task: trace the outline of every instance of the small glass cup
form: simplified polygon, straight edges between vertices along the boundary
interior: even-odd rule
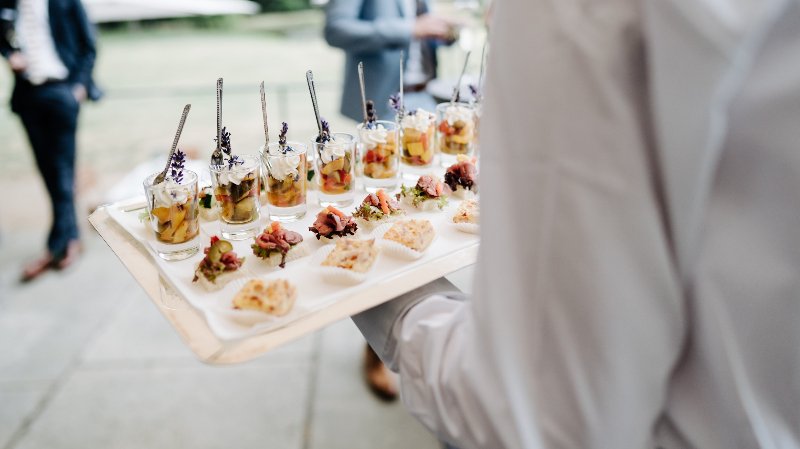
[[[397,187],[399,174],[398,128],[396,123],[388,121],[377,121],[368,126],[363,122],[356,126],[359,138],[358,151],[361,166],[359,171],[363,176],[363,183],[366,190],[373,193],[380,189],[393,190]]]
[[[344,133],[333,133],[330,141],[323,143],[317,143],[314,139],[311,145],[315,148],[317,167],[317,174],[319,190],[318,195],[319,204],[323,207],[332,206],[340,208],[353,204],[355,187],[354,172],[354,164],[355,160],[354,153],[354,136]]]
[[[435,115],[426,111],[419,109],[418,110],[406,113],[403,118],[398,120],[399,125],[401,148],[401,160],[403,164],[403,173],[414,180],[421,174],[429,173],[435,157]]]
[[[456,163],[458,155],[473,155],[475,148],[476,115],[474,106],[467,103],[452,103],[448,102],[437,105],[437,146],[441,159],[441,164],[446,167]]]
[[[152,184],[159,173],[152,174],[145,179],[143,184],[146,197],[150,225],[155,235],[156,242],[153,246],[157,253],[162,259],[170,261],[183,260],[197,253],[200,247],[199,230],[198,175],[192,171],[184,170],[181,182],[168,181],[156,185]]]
[[[261,174],[261,163],[258,157],[253,155],[240,156],[241,164],[210,165],[210,168],[216,202],[219,212],[221,232],[223,238],[230,240],[243,240],[254,237],[259,228],[260,208],[259,198]]]
[[[267,201],[270,219],[274,221],[290,222],[298,220],[304,217],[307,211],[306,195],[307,169],[306,159],[307,151],[307,146],[297,142],[288,142],[285,146],[275,143],[269,144],[266,152],[262,152],[262,160],[265,170]]]

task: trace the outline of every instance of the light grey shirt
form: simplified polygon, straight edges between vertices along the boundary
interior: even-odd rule
[[[429,429],[461,448],[800,449],[800,11],[800,3],[791,0],[508,0],[496,3],[481,134],[481,246],[473,296],[465,302],[452,295],[430,294],[449,285],[433,285],[353,318],[372,344],[400,375],[403,402]]]
[[[49,80],[63,80],[68,77],[69,71],[63,63],[57,53],[50,26],[49,9],[49,0],[19,0],[18,9],[18,15],[15,28],[20,47],[28,65],[24,75],[32,84],[37,85]]]

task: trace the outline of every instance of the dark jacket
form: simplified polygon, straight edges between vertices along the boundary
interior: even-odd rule
[[[94,28],[87,16],[80,0],[49,0],[49,15],[51,31],[57,52],[62,62],[67,68],[69,72],[67,82],[74,84],[82,84],[86,89],[88,98],[94,101],[98,100],[103,94],[95,84],[92,77],[96,54],[96,50]],[[14,38],[14,21],[16,17],[17,0],[0,0],[0,54],[7,58],[13,51],[17,50]]]

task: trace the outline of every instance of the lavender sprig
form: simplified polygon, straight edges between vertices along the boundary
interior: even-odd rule
[[[177,150],[173,155],[170,165],[170,176],[175,182],[180,184],[183,180],[183,172],[185,164],[185,154],[181,150]]]
[[[282,127],[279,134],[279,144],[281,147],[285,147],[287,143],[288,124],[286,122],[282,122]]]
[[[228,132],[226,127],[223,127],[220,134],[220,146],[223,153],[229,156],[231,155],[231,141],[230,136],[232,135]]]
[[[229,157],[228,162],[228,170],[232,170],[235,165],[240,165],[244,164],[244,161],[240,159],[238,155],[233,155]]]
[[[400,102],[400,98],[399,93],[395,93],[390,96],[388,101],[389,103],[390,108],[392,108],[396,113],[400,114],[402,111],[402,106]]]
[[[240,156],[232,154],[231,136],[230,132],[228,132],[226,127],[223,127],[220,134],[220,147],[223,153],[229,157],[227,161],[229,170],[233,168],[236,165],[241,165],[245,162],[238,157]]]
[[[318,143],[326,143],[331,140],[330,130],[329,126],[329,122],[322,118],[321,121],[322,131],[315,141]]]
[[[475,101],[480,101],[480,90],[478,86],[474,84],[469,84],[469,89],[471,94]]]
[[[371,129],[375,127],[375,123],[378,118],[374,103],[372,100],[366,101],[367,124],[367,129]]]

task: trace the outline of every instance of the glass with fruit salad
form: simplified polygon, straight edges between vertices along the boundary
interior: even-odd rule
[[[261,175],[260,171],[261,163],[258,157],[253,155],[243,155],[227,161],[221,165],[211,165],[210,169],[214,190],[214,194],[218,207],[222,235],[224,239],[233,240],[242,240],[254,237],[259,227],[260,209],[259,196]]]
[[[299,142],[271,143],[262,155],[265,170],[267,201],[270,219],[274,221],[294,221],[304,217],[307,211],[306,194],[307,166],[306,162],[307,146]]]
[[[199,252],[200,243],[198,238],[199,228],[198,177],[196,173],[184,169],[178,178],[167,177],[162,183],[154,184],[155,179],[160,173],[152,174],[145,179],[143,184],[147,201],[147,208],[149,216],[149,224],[155,235],[155,241],[153,247],[161,258],[165,260],[183,260]]]
[[[322,142],[313,141],[312,145],[315,151],[318,185],[319,189],[318,196],[319,204],[324,207],[328,206],[343,207],[348,206],[353,203],[355,186],[354,177],[354,150],[355,144],[353,135],[343,133],[332,133],[330,139]]]
[[[435,115],[422,109],[405,113],[399,120],[400,125],[401,153],[401,159],[404,165],[404,170],[412,173],[425,172],[433,164],[435,153]]]
[[[357,126],[360,163],[364,186],[367,191],[372,192],[382,189],[393,190],[398,186],[399,164],[398,137],[397,125],[393,122],[377,120],[371,122],[361,123]]]
[[[474,105],[458,102],[441,103],[436,107],[437,115],[437,146],[441,159],[441,164],[446,167],[455,163],[458,155],[473,155],[475,148],[476,113]]]

